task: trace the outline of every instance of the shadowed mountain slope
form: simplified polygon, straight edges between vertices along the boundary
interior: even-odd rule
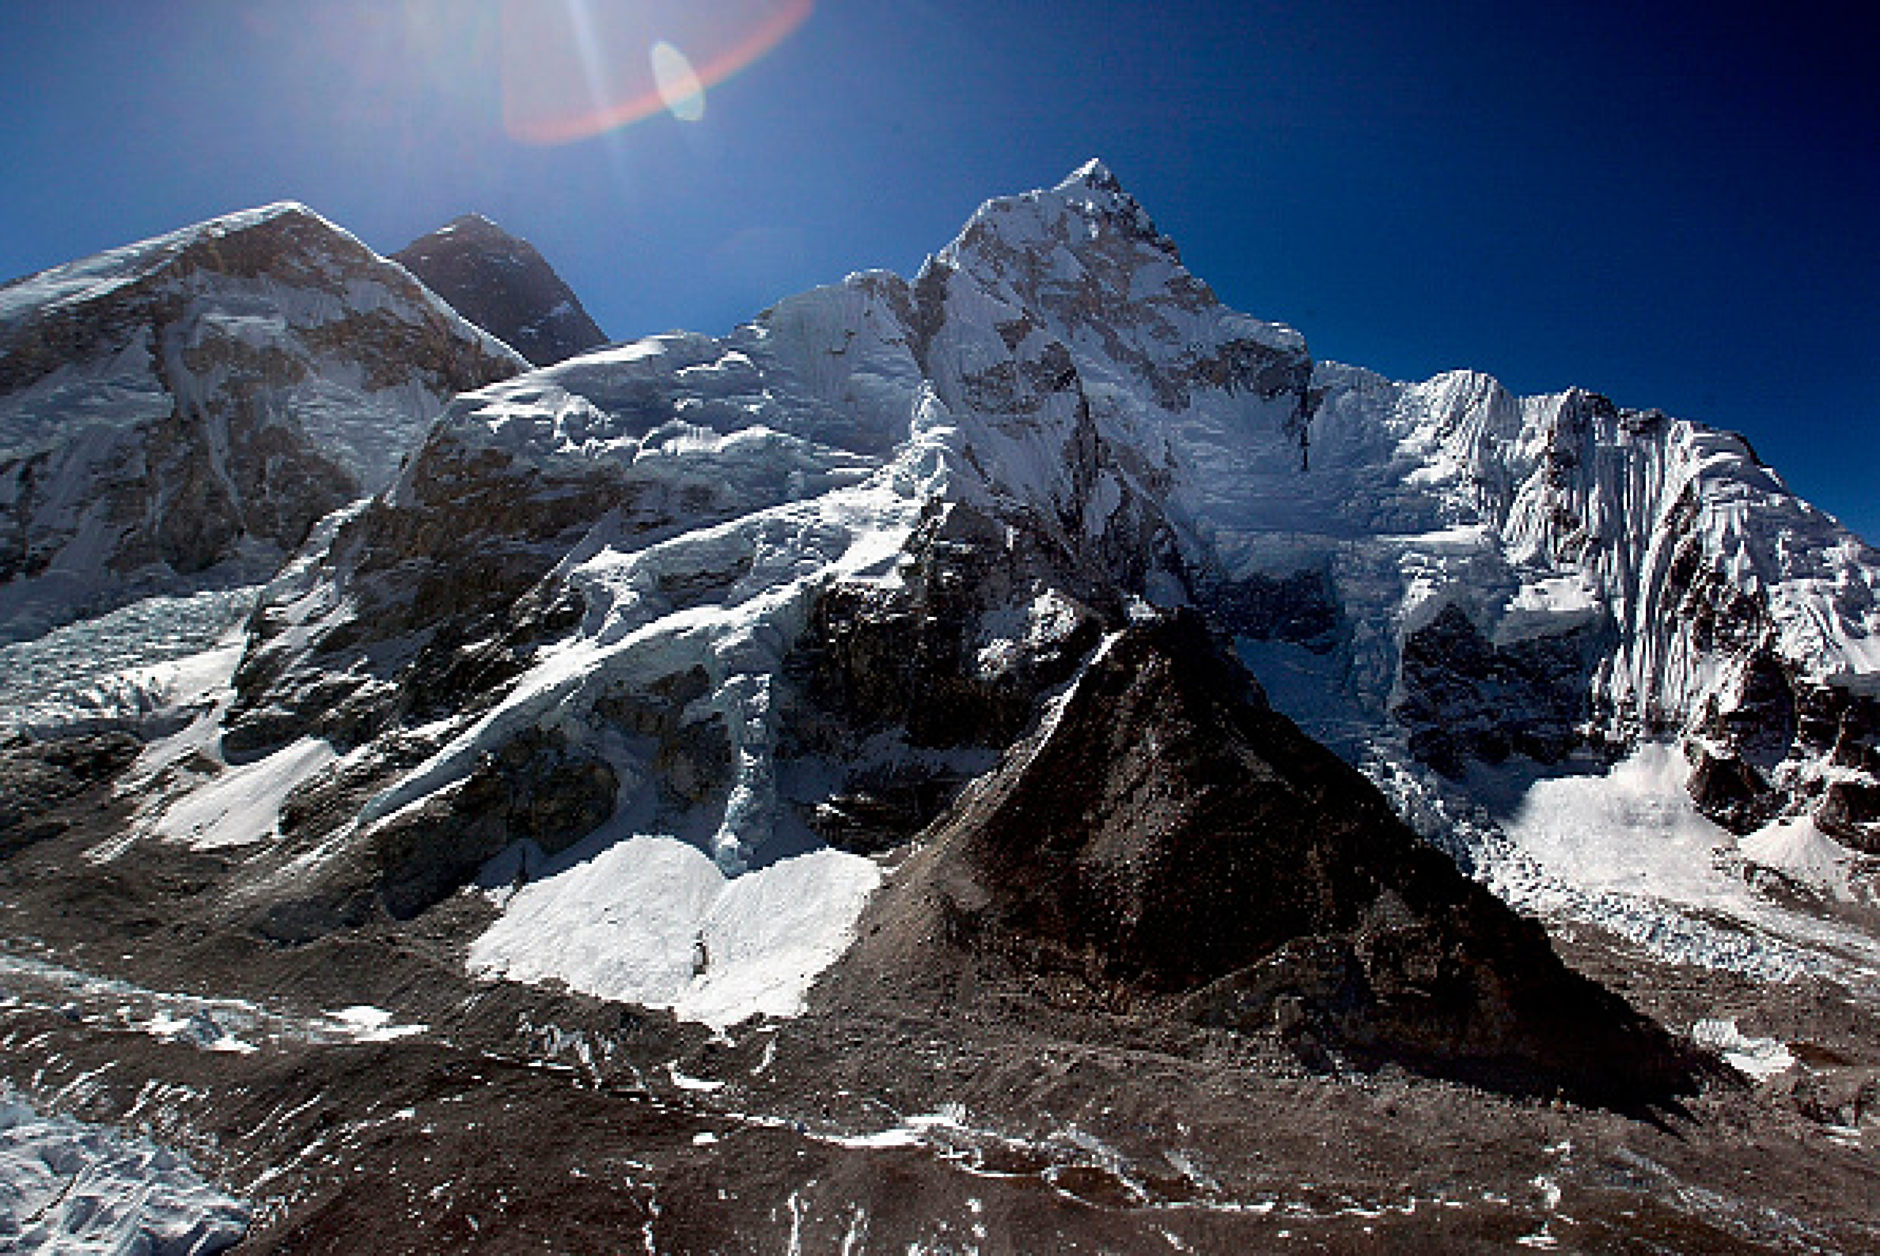
[[[935,824],[864,915],[858,945],[829,985],[836,1001],[909,986],[945,1003],[984,983],[1016,983],[1060,1001],[1119,1011],[1157,1011],[1246,1031],[1276,1028],[1310,1058],[1331,1050],[1529,1092],[1566,1091],[1603,1102],[1660,1103],[1694,1088],[1693,1057],[1617,997],[1562,965],[1537,922],[1521,918],[1404,827],[1366,779],[1269,708],[1250,676],[1217,650],[1196,618],[1186,614],[1112,636],[1038,729]]]

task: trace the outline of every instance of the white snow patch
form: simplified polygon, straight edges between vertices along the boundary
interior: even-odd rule
[[[1604,775],[1563,777],[1536,781],[1527,791],[1516,812],[1503,822],[1509,836],[1547,869],[1583,889],[1648,895],[1691,905],[1704,905],[1738,897],[1737,883],[1718,868],[1718,853],[1731,847],[1732,835],[1699,813],[1683,788],[1690,769],[1676,745],[1647,743]]]
[[[1850,878],[1856,858],[1848,849],[1820,830],[1812,816],[1778,819],[1738,841],[1738,849],[1750,863],[1773,869],[1844,901],[1856,901]]]
[[[151,827],[158,836],[185,843],[197,849],[213,849],[252,844],[277,836],[280,807],[291,792],[333,762],[337,757],[331,745],[322,739],[305,737],[254,763],[229,767],[166,807]]]
[[[1068,639],[1080,623],[1078,608],[1057,589],[1047,589],[1033,597],[1029,603],[1003,606],[988,612],[981,620],[976,662],[978,674],[985,678],[996,678],[1011,670],[1027,654]]]
[[[584,863],[519,889],[509,900],[502,917],[472,944],[468,963],[472,973],[526,982],[558,980],[585,994],[672,1010],[680,1017],[723,1029],[756,1015],[787,1017],[800,1014],[810,984],[851,943],[855,920],[883,875],[871,860],[831,849],[816,850],[728,879],[708,854],[674,837],[638,835],[617,843]]]
[[[420,1024],[396,1025],[394,1013],[371,1005],[353,1005],[335,1012],[326,1013],[340,1035],[359,1042],[384,1042],[423,1033],[427,1027]]]
[[[1698,813],[1683,786],[1689,769],[1677,745],[1649,742],[1604,773],[1535,779],[1533,766],[1472,767],[1465,787],[1481,805],[1460,802],[1427,776],[1377,755],[1365,767],[1420,834],[1464,847],[1477,875],[1500,896],[1525,911],[1588,920],[1671,962],[1693,964],[1781,982],[1815,972],[1870,989],[1880,977],[1880,944],[1858,927],[1794,910],[1761,894],[1742,874],[1743,854],[1733,836]]]
[[[1539,636],[1556,635],[1596,620],[1603,611],[1603,606],[1595,592],[1587,587],[1578,574],[1538,580],[1521,587],[1505,607],[1494,633],[1496,643],[1502,645]]]
[[[670,1079],[677,1088],[687,1091],[703,1093],[715,1092],[723,1088],[725,1083],[719,1080],[697,1078],[682,1072],[676,1061],[668,1063],[667,1068]]]
[[[1785,1071],[1794,1065],[1795,1059],[1785,1044],[1773,1038],[1749,1037],[1742,1034],[1734,1019],[1702,1019],[1693,1024],[1690,1036],[1698,1044],[1720,1052],[1731,1066],[1759,1081]]]
[[[216,1020],[206,1009],[199,1007],[185,1017],[162,1011],[141,1028],[157,1038],[193,1046],[199,1049],[237,1054],[251,1054],[259,1050],[256,1046],[237,1037]]]
[[[928,1141],[919,1129],[911,1125],[903,1125],[865,1134],[853,1135],[827,1135],[825,1141],[841,1147],[853,1149],[883,1149],[918,1146]]]

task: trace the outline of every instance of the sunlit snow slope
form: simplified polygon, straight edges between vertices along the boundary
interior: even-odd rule
[[[604,350],[459,397],[387,490],[318,545],[263,598],[220,730],[221,752],[273,781],[306,767],[230,911],[287,943],[387,913],[404,918],[477,881],[509,911],[472,954],[480,969],[698,1011],[717,1024],[765,1007],[735,971],[770,935],[724,913],[767,910],[739,879],[773,873],[818,915],[800,926],[805,955],[840,945],[871,855],[909,838],[1012,743],[1106,633],[1161,606],[1194,605],[1233,638],[1280,708],[1373,769],[1407,813],[1480,819],[1439,825],[1465,859],[1506,838],[1469,783],[1481,764],[1522,763],[1538,778],[1587,768],[1586,756],[1674,742],[1719,842],[1803,816],[1823,842],[1875,846],[1880,556],[1787,490],[1740,438],[1577,392],[1522,400],[1477,374],[1406,384],[1312,360],[1298,333],[1224,307],[1108,171],[1092,162],[1055,188],[990,202],[911,280],[876,271],[785,300],[723,339],[677,333]],[[605,939],[637,938],[656,962],[615,962]]]

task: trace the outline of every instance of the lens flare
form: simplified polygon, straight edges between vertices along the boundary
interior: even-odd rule
[[[659,94],[666,108],[680,121],[695,122],[703,118],[705,110],[704,88],[689,59],[677,48],[663,40],[654,44],[650,53],[650,61]]]
[[[698,121],[704,116],[706,91],[764,56],[812,14],[815,0],[538,0],[503,0],[501,70],[504,124],[512,137],[528,143],[559,144],[583,139],[666,112],[684,121]]]

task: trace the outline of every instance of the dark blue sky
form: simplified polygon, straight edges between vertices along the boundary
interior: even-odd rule
[[[1316,354],[1415,379],[1459,365],[1488,370],[1523,393],[1578,385],[1745,432],[1794,486],[1872,538],[1880,538],[1880,77],[1871,4],[1536,5],[1448,0],[1379,4],[988,3],[983,0],[827,0],[770,54],[707,91],[705,117],[690,124],[665,115],[556,148],[516,143],[504,131],[499,0],[15,0],[0,14],[0,275],[19,274],[239,207],[287,197],[304,200],[385,252],[471,208],[536,242],[615,337],[680,327],[720,332],[779,296],[871,265],[911,272],[985,197],[1054,182],[1089,155],[1102,155],[1230,305],[1300,327]],[[609,11],[659,10],[654,0],[584,0]],[[612,48],[604,55],[642,63],[644,49]]]

